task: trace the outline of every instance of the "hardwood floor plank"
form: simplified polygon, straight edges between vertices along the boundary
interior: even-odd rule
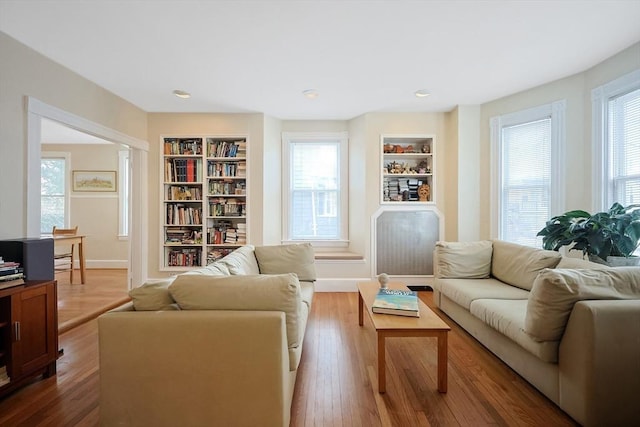
[[[376,338],[369,319],[360,328],[357,318],[357,293],[317,293],[310,314],[292,407],[291,426],[373,426],[552,426],[571,426],[576,425],[569,417],[449,319],[440,312],[441,316],[452,328],[449,338],[449,385],[447,394],[437,392],[436,340],[431,338],[393,338],[387,340],[387,393],[379,394],[377,387],[377,371]],[[74,426],[93,427],[99,424],[99,386],[97,320],[91,320],[62,334],[59,341],[64,353],[58,361],[58,375],[34,382],[0,400],[0,426]],[[420,296],[428,305],[433,306],[430,292],[420,292]]]

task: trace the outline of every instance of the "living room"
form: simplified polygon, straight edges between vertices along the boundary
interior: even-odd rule
[[[145,110],[73,71],[73,67],[50,59],[13,37],[3,23],[0,39],[3,67],[0,77],[0,116],[2,123],[0,138],[4,154],[0,160],[5,177],[0,184],[3,196],[12,203],[0,203],[0,215],[4,220],[0,232],[1,239],[40,235],[39,222],[33,209],[39,194],[39,183],[30,172],[39,164],[40,147],[30,144],[33,121],[59,110],[89,123],[88,129],[133,147],[132,229],[131,242],[133,288],[149,278],[160,278],[175,274],[161,266],[160,181],[161,137],[168,135],[249,135],[250,220],[250,243],[254,245],[274,245],[282,243],[282,210],[273,207],[282,197],[282,134],[288,132],[318,132],[347,133],[349,137],[349,244],[316,262],[318,277],[315,290],[326,292],[355,292],[359,281],[370,280],[375,273],[375,248],[371,219],[380,211],[380,136],[386,134],[437,135],[437,180],[433,192],[438,195],[434,207],[442,220],[441,240],[470,241],[496,237],[495,207],[491,189],[494,176],[490,122],[492,118],[565,100],[565,162],[560,166],[564,175],[563,207],[589,209],[597,206],[593,178],[597,156],[592,149],[592,130],[595,125],[592,110],[592,91],[640,70],[640,42],[637,32],[621,45],[595,61],[577,64],[578,71],[565,73],[556,78],[538,77],[540,83],[476,103],[461,103],[441,111],[365,111],[349,117],[290,118],[259,112],[220,112],[214,108],[197,112],[182,111],[184,99],[170,99],[166,112]],[[590,39],[582,49],[598,49]],[[430,278],[416,277],[416,283],[428,282]],[[536,74],[536,66],[528,64],[528,72]],[[474,69],[460,71],[460,80]],[[486,84],[500,87],[500,81]],[[138,71],[151,75],[153,70]],[[350,259],[339,259],[346,254]]]

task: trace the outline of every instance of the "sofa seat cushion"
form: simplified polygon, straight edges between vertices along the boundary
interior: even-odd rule
[[[508,284],[527,290],[531,290],[534,281],[539,272],[545,268],[555,268],[562,258],[559,252],[539,249],[508,242],[498,240],[494,240],[491,271],[492,276]]]
[[[301,281],[316,281],[315,256],[313,248],[310,243],[302,243],[296,244],[265,246],[259,246],[255,247],[255,255],[259,268],[260,274],[274,274],[295,273]]]
[[[437,286],[440,292],[456,303],[468,310],[472,302],[477,299],[520,299],[525,300],[529,297],[529,292],[519,288],[505,284],[496,279],[490,278],[488,279],[437,279]]]
[[[179,310],[179,308],[171,296],[168,288],[174,281],[175,277],[160,279],[150,279],[142,285],[129,291],[129,295],[132,299],[133,307],[137,311]]]
[[[310,307],[304,302],[300,311],[299,320],[301,327],[300,333],[301,337],[300,344],[294,347],[289,347],[288,351],[289,353],[289,370],[294,371],[298,368],[301,358],[303,346],[304,335],[306,330],[306,326],[308,322],[308,318],[310,313]]]
[[[288,347],[292,348],[300,345],[302,341],[304,328],[301,317],[303,306],[300,283],[294,273],[278,275],[217,276],[195,275],[179,275],[169,288],[172,297],[182,310],[247,310],[280,311],[285,313]]]
[[[434,264],[436,268],[435,275],[439,278],[488,278],[491,270],[492,246],[492,241],[458,242],[450,242],[438,241],[435,246],[434,257]]]
[[[527,304],[527,300],[485,299],[478,299],[471,302],[470,313],[492,328],[496,330],[512,340],[529,352],[545,362],[552,363],[557,363],[558,359],[558,355],[559,341],[554,341],[540,342],[535,340],[524,331],[524,326]]]
[[[221,263],[227,267],[231,275],[257,275],[261,273],[254,253],[254,247],[251,245],[245,245],[235,250],[216,262]]]
[[[640,299],[640,267],[618,267],[604,270],[578,269],[547,269],[541,272],[536,279],[529,298],[524,327],[525,331],[535,339],[541,341],[553,341],[561,339],[575,303],[582,300]]]

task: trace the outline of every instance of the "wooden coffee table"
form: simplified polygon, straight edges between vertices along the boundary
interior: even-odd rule
[[[365,306],[377,334],[378,347],[377,351],[378,363],[378,388],[380,393],[384,393],[386,389],[385,354],[385,338],[390,337],[436,337],[438,345],[437,369],[438,373],[438,392],[447,393],[447,362],[448,358],[447,341],[450,327],[428,307],[422,301],[418,300],[420,314],[419,318],[394,315],[373,313],[371,308],[380,285],[376,282],[358,283],[359,298],[358,305],[359,325],[363,326],[363,312]],[[407,286],[397,283],[389,283],[388,288],[394,289],[408,290]]]

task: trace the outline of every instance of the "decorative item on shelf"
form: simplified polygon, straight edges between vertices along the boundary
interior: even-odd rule
[[[385,153],[390,153],[394,152],[394,146],[391,144],[385,144],[383,147],[384,154]]]
[[[426,154],[430,153],[430,148],[428,144],[423,144],[421,148],[421,152]]]
[[[382,273],[376,277],[380,285],[380,288],[385,289],[388,287],[389,277],[386,273]]]
[[[404,148],[404,152],[407,153],[414,153],[414,147],[412,145],[408,145],[408,146]]]
[[[393,152],[397,154],[401,154],[405,152],[404,148],[402,146],[398,145],[394,145],[394,150]]]
[[[424,183],[425,184],[420,185],[418,189],[418,193],[419,201],[424,202],[429,201],[430,195],[430,187],[428,184]]]
[[[625,207],[618,203],[614,203],[608,211],[592,215],[582,210],[575,210],[566,212],[547,221],[545,227],[537,233],[537,236],[543,236],[543,249],[558,251],[562,246],[568,246],[570,250],[581,250],[592,261],[612,266],[620,266],[622,261],[627,265],[638,265],[640,261],[639,257],[633,255],[640,245],[640,205],[630,205]]]

